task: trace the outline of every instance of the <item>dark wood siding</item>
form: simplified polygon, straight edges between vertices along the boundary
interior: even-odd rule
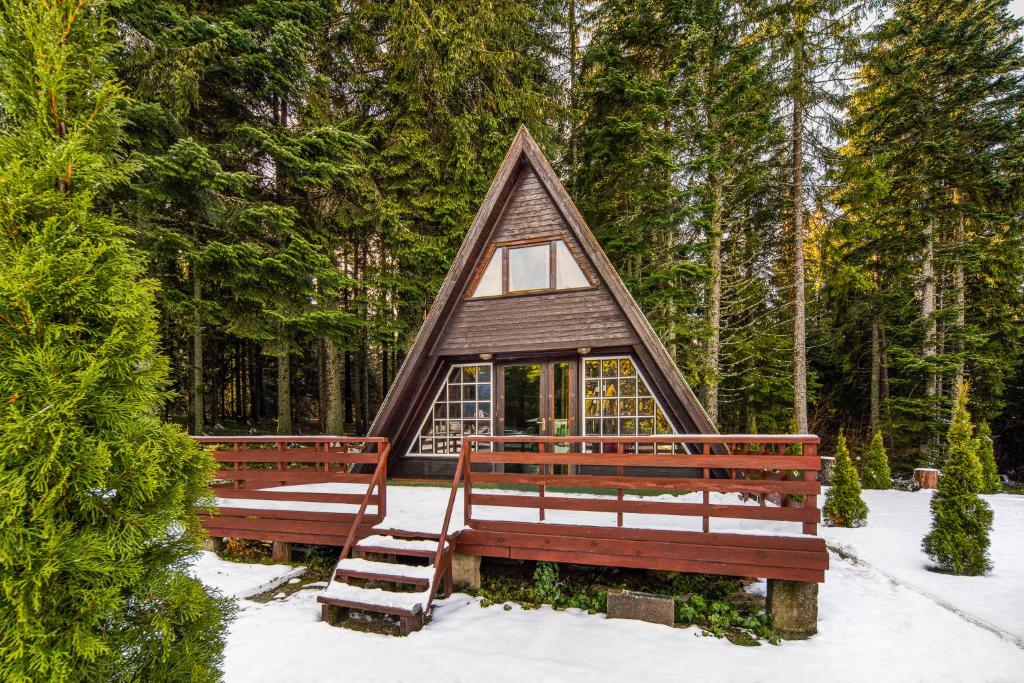
[[[585,347],[631,345],[636,342],[636,336],[618,305],[602,287],[596,289],[462,301],[452,317],[436,351],[440,355],[453,355],[570,349]]]

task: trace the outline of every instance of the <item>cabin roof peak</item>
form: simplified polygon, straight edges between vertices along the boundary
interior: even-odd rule
[[[408,415],[421,402],[413,399],[417,392],[429,390],[422,385],[435,382],[445,357],[458,355],[450,343],[440,348],[447,327],[460,307],[478,303],[466,298],[472,279],[495,236],[518,182],[525,178],[524,172],[528,168],[537,181],[529,180],[537,199],[555,207],[566,232],[567,238],[589,263],[610,306],[617,307],[622,328],[630,332],[628,347],[653,374],[657,373],[656,383],[661,393],[670,395],[678,409],[673,411],[679,428],[700,433],[715,433],[714,426],[587,225],[544,153],[525,125],[520,125],[473,220],[414,342],[371,427],[370,434],[394,435],[409,430],[410,421],[420,417]],[[616,344],[566,343],[566,349],[623,346],[621,339]],[[527,221],[519,232],[528,237],[531,227]],[[466,348],[464,356],[477,355],[477,349]]]

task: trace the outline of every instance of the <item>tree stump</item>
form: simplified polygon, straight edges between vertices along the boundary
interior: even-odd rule
[[[936,489],[938,485],[938,478],[940,473],[938,469],[930,468],[916,468],[914,471],[914,478],[920,489]]]

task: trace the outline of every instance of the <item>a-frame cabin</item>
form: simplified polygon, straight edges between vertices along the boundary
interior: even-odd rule
[[[513,141],[405,361],[369,432],[392,439],[391,477],[451,479],[463,435],[607,436],[716,433],[713,425],[603,251],[531,134],[522,126]]]

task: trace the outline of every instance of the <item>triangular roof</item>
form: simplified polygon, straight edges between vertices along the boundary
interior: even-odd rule
[[[682,430],[697,433],[716,433],[715,427],[619,276],[538,145],[525,127],[521,125],[454,260],[438,294],[370,429],[370,435],[386,435],[393,438],[423,416],[411,414],[416,391],[424,389],[437,378],[439,359],[434,353],[445,327],[465,292],[487,246],[496,223],[522,170],[527,166],[531,169],[564,220],[572,235],[632,327],[638,341],[634,348],[644,366],[656,365],[660,377],[651,378],[664,397],[683,410],[671,410],[677,417],[674,421]],[[684,412],[686,420],[680,425],[679,412]]]

